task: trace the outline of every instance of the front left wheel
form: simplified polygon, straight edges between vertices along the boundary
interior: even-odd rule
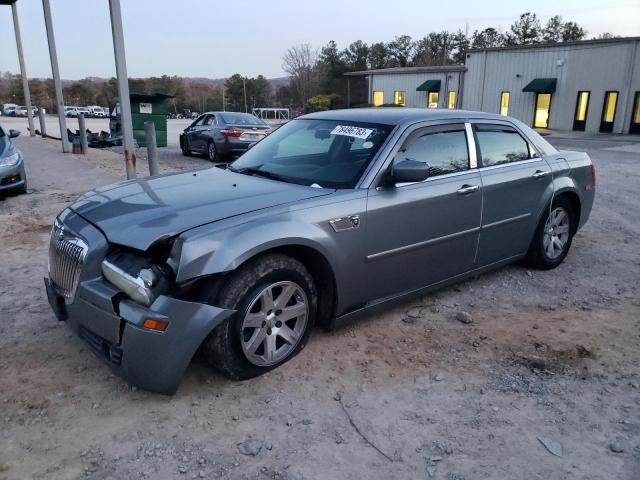
[[[182,139],[181,146],[181,150],[183,155],[186,156],[191,156],[192,153],[189,144],[187,137],[186,136]]]
[[[244,379],[262,374],[286,362],[304,348],[314,326],[317,304],[317,293],[312,277],[302,263],[288,256],[280,254],[269,254],[251,261],[234,272],[216,297],[209,300],[213,305],[235,310],[236,314],[216,328],[205,342],[203,350],[208,361],[216,368],[231,378]]]

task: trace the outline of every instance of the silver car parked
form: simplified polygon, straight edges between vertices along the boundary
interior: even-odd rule
[[[226,168],[174,174],[111,185],[86,194],[57,217],[51,236],[49,276],[45,280],[50,303],[59,318],[67,323],[105,363],[131,383],[156,392],[173,393],[197,348],[202,350],[212,365],[232,378],[244,379],[264,373],[287,361],[304,347],[315,324],[329,325],[517,261],[545,270],[558,266],[567,255],[574,235],[589,217],[595,193],[595,170],[586,153],[558,151],[522,122],[502,116],[454,110],[390,109],[335,110],[301,117],[275,131]]]

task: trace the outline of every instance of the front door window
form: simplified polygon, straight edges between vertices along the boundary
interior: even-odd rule
[[[536,96],[535,114],[534,121],[534,127],[539,128],[548,128],[549,117],[551,98],[551,93],[538,93]]]
[[[437,108],[438,106],[439,92],[428,92],[428,96],[427,105],[428,108]]]

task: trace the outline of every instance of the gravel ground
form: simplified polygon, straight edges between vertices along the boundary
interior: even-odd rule
[[[218,376],[200,357],[194,359],[176,396],[165,397],[133,389],[112,374],[50,312],[41,282],[46,272],[48,233],[55,214],[85,190],[122,178],[122,157],[110,151],[91,151],[87,157],[58,154],[59,144],[20,136],[16,142],[28,158],[31,194],[0,199],[0,479],[126,479],[130,478],[353,479],[637,479],[640,468],[640,248],[640,153],[638,137],[558,136],[549,139],[562,149],[587,149],[598,167],[598,191],[591,221],[578,233],[566,262],[554,271],[540,272],[513,265],[353,323],[343,324],[331,333],[317,331],[302,354],[270,374],[241,383]],[[164,171],[208,167],[206,159],[181,157],[175,149],[162,150],[161,165]]]

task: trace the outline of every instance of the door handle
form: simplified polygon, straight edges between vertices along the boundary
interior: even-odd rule
[[[537,170],[536,172],[532,174],[532,178],[537,179],[542,178],[548,175],[549,172],[547,171]]]
[[[463,185],[459,190],[458,188],[457,193],[462,195],[466,195],[477,191],[480,189],[479,185]]]

